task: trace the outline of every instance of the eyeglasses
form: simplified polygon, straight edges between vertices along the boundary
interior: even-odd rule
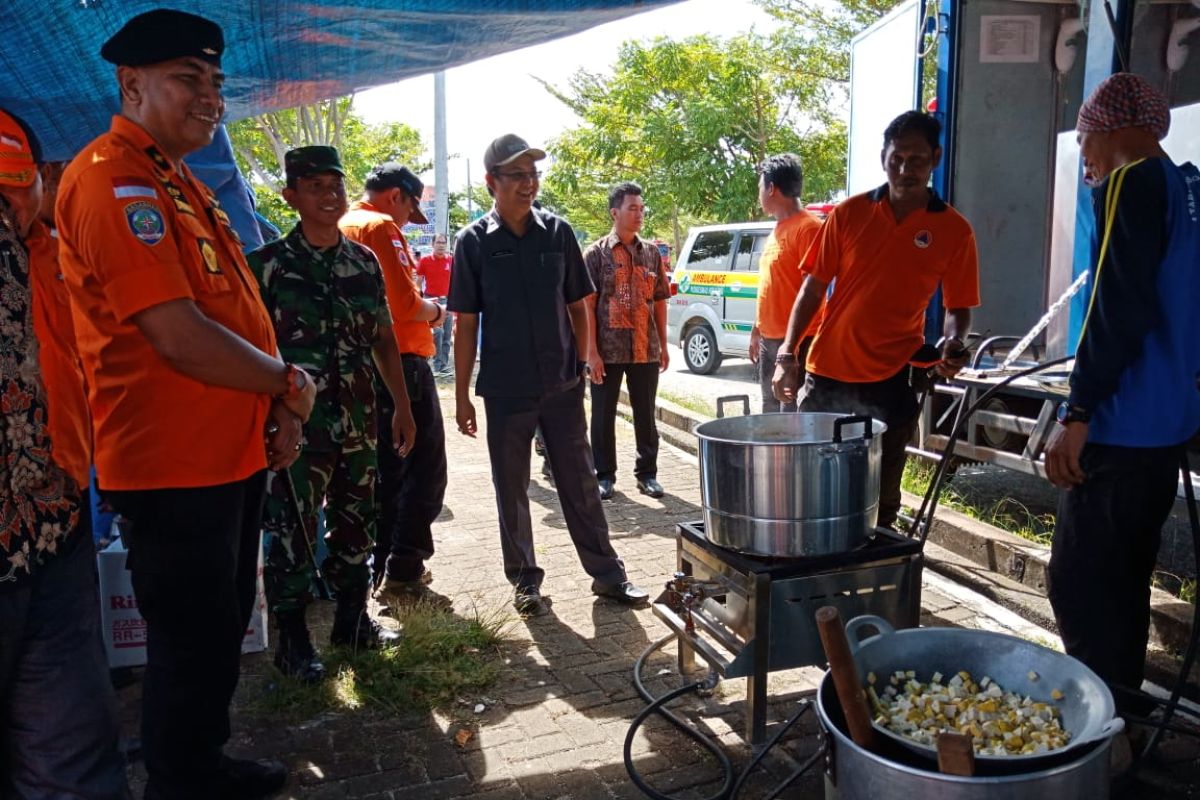
[[[538,182],[542,176],[542,171],[514,171],[510,172],[494,172],[495,177],[506,179],[516,183],[525,182],[529,183]]]

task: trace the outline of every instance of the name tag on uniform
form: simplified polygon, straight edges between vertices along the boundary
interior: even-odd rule
[[[501,250],[490,253],[490,258],[496,258],[511,257],[515,255],[515,251],[511,250]]]

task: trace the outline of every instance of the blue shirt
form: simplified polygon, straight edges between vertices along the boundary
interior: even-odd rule
[[[1089,442],[1134,447],[1174,446],[1191,438],[1200,426],[1200,173],[1190,162],[1179,166],[1166,159],[1153,157],[1119,169],[1093,194],[1099,238],[1105,234],[1105,199],[1111,184],[1117,193],[1113,229],[1103,261],[1092,270],[1094,296],[1076,355],[1076,365],[1071,378],[1071,402],[1093,411]]]

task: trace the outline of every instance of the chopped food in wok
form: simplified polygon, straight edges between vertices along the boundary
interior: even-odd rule
[[[1053,703],[1036,701],[1029,697],[1006,691],[986,675],[977,684],[968,671],[959,672],[946,681],[941,673],[934,673],[928,684],[917,680],[913,670],[895,672],[886,679],[888,685],[878,690],[879,681],[874,673],[869,673],[867,692],[878,725],[921,744],[935,747],[938,733],[955,732],[971,736],[976,754],[984,756],[1010,756],[1042,754],[1064,747],[1071,736],[1062,728],[1060,711]],[[1056,689],[1051,692],[1053,699],[1062,699],[1062,693]]]

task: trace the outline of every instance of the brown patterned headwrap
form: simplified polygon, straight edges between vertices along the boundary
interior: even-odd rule
[[[1116,73],[1103,81],[1080,108],[1077,124],[1077,132],[1106,132],[1128,127],[1143,127],[1155,135],[1156,139],[1161,140],[1167,135],[1170,125],[1170,110],[1166,97],[1142,77],[1131,73]]]

